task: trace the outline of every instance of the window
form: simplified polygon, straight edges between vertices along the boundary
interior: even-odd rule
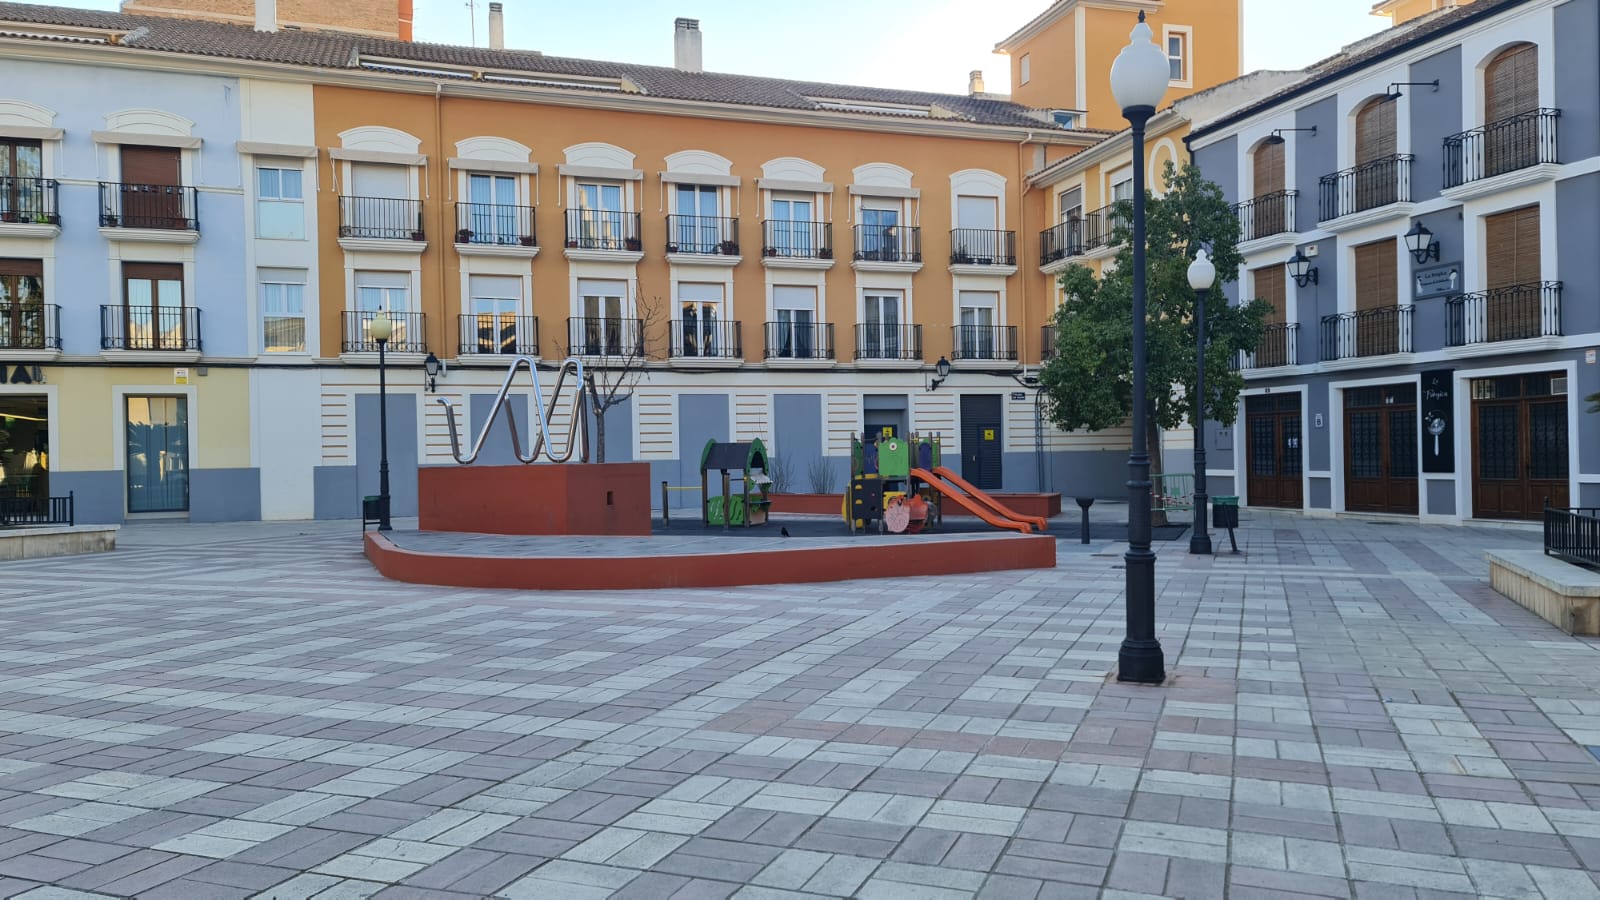
[[[722,241],[732,239],[731,234],[724,238],[719,216],[719,190],[715,186],[679,184],[673,188],[673,209],[674,213],[671,240],[675,248],[673,252],[703,254],[716,254]]]
[[[0,349],[45,349],[54,329],[54,321],[47,323],[41,261],[25,259],[0,259]]]
[[[863,198],[859,218],[859,259],[870,260],[899,261],[901,237],[899,228],[900,206],[899,202],[874,198]]]
[[[820,240],[820,227],[814,224],[815,195],[773,193],[769,205],[769,246],[775,250],[777,256],[811,258]]]
[[[518,243],[523,231],[519,226],[517,204],[517,180],[514,176],[471,173],[467,177],[466,221],[460,226],[471,232],[470,243],[509,245]]]
[[[627,290],[626,283],[619,281],[579,280],[580,315],[572,336],[573,343],[577,345],[577,352],[591,356],[622,356],[626,349],[629,355],[635,355],[643,349],[637,345],[642,336],[637,334],[637,324],[625,318]]]
[[[418,202],[411,200],[411,168],[401,165],[366,163],[352,163],[347,196],[342,199],[341,237],[394,240],[408,240],[422,229]]]
[[[863,358],[876,359],[899,359],[904,357],[904,330],[901,325],[902,320],[903,294],[897,291],[874,290],[864,295],[864,309],[861,346],[858,351]]]
[[[174,148],[123,145],[120,149],[121,183],[116,197],[102,213],[102,224],[131,228],[188,229],[190,222],[186,213],[184,192],[178,187],[181,183],[181,150]],[[111,199],[102,194],[103,202]]]
[[[1269,325],[1280,324],[1286,321],[1286,268],[1281,264],[1271,264],[1251,271],[1255,297],[1272,303],[1272,308],[1267,314],[1265,323]]]
[[[1187,28],[1180,30],[1169,27],[1165,30],[1166,51],[1169,61],[1169,81],[1187,84],[1191,79],[1189,68],[1189,48],[1190,32]]]
[[[1031,79],[1031,64],[1030,54],[1024,54],[1020,57],[1019,64],[1019,84],[1028,84]]]
[[[0,216],[6,221],[46,221],[55,214],[53,203],[49,204],[42,175],[42,151],[40,142],[0,139]]]
[[[302,353],[306,351],[306,317],[304,297],[306,276],[304,270],[261,269],[259,275],[259,291],[262,322],[262,351],[266,353]]]
[[[1133,180],[1131,174],[1120,174],[1112,177],[1121,180],[1114,180],[1111,186],[1111,199],[1113,203],[1133,199]]]
[[[469,277],[469,301],[472,326],[476,335],[476,353],[518,353],[518,324],[517,317],[522,302],[522,279],[514,276],[484,276],[474,275]]]
[[[1079,114],[1075,111],[1061,110],[1052,110],[1052,120],[1061,127],[1070,129],[1077,127]]]
[[[613,183],[581,182],[576,185],[576,201],[580,230],[580,246],[585,248],[619,250],[626,247],[626,238],[635,236],[627,233],[623,204],[623,185]]]
[[[1254,201],[1245,209],[1241,210],[1243,239],[1249,240],[1288,231],[1288,199],[1282,193],[1285,188],[1285,144],[1281,142],[1263,141],[1252,154]]]
[[[1370,209],[1396,202],[1399,198],[1400,171],[1396,162],[1397,142],[1396,104],[1380,97],[1368,102],[1356,115],[1356,170],[1354,180],[1354,211]]]
[[[728,328],[722,320],[722,307],[724,296],[724,285],[718,284],[679,283],[678,288],[679,321],[674,329],[672,354],[676,356],[701,357],[716,357],[728,355],[732,340],[726,340]]]
[[[389,343],[391,349],[407,345],[409,341],[407,330],[410,310],[411,276],[410,272],[373,271],[357,271],[355,275],[356,293],[356,311],[362,314],[358,317],[361,329],[360,343],[374,346],[367,334],[371,321],[379,310],[386,311],[394,327]],[[419,343],[423,336],[417,335]]]
[[[1532,44],[1521,44],[1500,52],[1484,70],[1485,102],[1485,123],[1494,123],[1536,111],[1539,107],[1538,82],[1538,48]]]
[[[998,304],[998,293],[962,291],[959,295],[959,321],[956,345],[959,357],[965,359],[997,359],[997,334],[996,323]]]
[[[773,286],[773,298],[775,325],[771,354],[775,357],[798,359],[825,358],[816,323],[817,291],[816,287],[796,286]]]
[[[958,227],[962,229],[997,230],[998,217],[998,198],[986,196],[957,196],[957,215]]]
[[[1059,221],[1066,222],[1081,219],[1083,213],[1082,186],[1062,190],[1058,195],[1058,207]]]
[[[190,336],[183,296],[183,269],[181,264],[123,263],[124,302],[119,321],[104,324],[121,327],[121,349],[136,350],[175,350],[198,349],[199,334]]]
[[[305,235],[304,220],[303,173],[301,169],[262,165],[256,167],[257,185],[257,237],[268,239],[303,239]]]

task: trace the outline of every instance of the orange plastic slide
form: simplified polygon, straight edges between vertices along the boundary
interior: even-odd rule
[[[966,492],[979,502],[985,504],[996,514],[1012,520],[1029,523],[1041,531],[1048,531],[1048,521],[1042,517],[1019,514],[999,502],[995,498],[972,485],[951,470],[945,467],[936,467],[933,472]]]
[[[1016,530],[1024,534],[1032,533],[1032,527],[1025,522],[1015,521],[1003,518],[967,496],[960,489],[928,471],[918,468],[912,468],[909,473],[913,477],[920,479],[991,526]]]

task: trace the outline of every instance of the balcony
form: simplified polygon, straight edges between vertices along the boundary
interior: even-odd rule
[[[703,264],[729,266],[737,264],[741,259],[737,218],[671,214],[667,216],[667,236],[666,251],[671,261],[678,264]]]
[[[1459,347],[1496,342],[1533,340],[1561,336],[1561,299],[1563,283],[1557,281],[1506,286],[1447,299],[1448,346]]]
[[[1016,269],[1016,244],[1014,231],[958,228],[951,231],[951,247],[950,264],[953,270],[965,270],[965,274],[1009,274]]]
[[[0,236],[52,237],[59,233],[58,182],[53,179],[13,177],[0,177]]]
[[[853,265],[857,269],[896,271],[918,271],[922,262],[919,227],[898,225],[856,225],[853,229],[854,236]]]
[[[339,200],[340,215],[338,237],[341,247],[347,250],[370,250],[419,253],[426,249],[426,236],[423,224],[422,201],[408,199],[341,196]]]
[[[198,239],[197,201],[195,188],[183,186],[100,182],[100,226],[103,233],[118,240],[139,240],[174,243],[192,243]]]
[[[1040,232],[1040,267],[1051,273],[1065,267],[1052,265],[1083,254],[1087,220],[1082,217],[1073,217],[1053,227]]]
[[[459,358],[473,358],[488,364],[503,362],[498,357],[522,355],[538,356],[538,317],[507,314],[480,313],[460,315],[460,335]]]
[[[763,262],[767,267],[825,269],[833,265],[834,254],[831,239],[831,224],[817,221],[767,220],[763,222]]]
[[[855,360],[860,364],[902,367],[920,365],[923,359],[922,338],[922,326],[879,323],[862,323],[855,326]]]
[[[735,367],[743,363],[742,334],[741,323],[737,321],[724,321],[711,318],[673,319],[670,324],[669,360],[675,365],[699,367]]]
[[[1276,244],[1281,242],[1268,242],[1269,238],[1281,236],[1284,240],[1280,243],[1291,243],[1296,230],[1295,215],[1298,190],[1282,190],[1262,195],[1234,205],[1233,210],[1240,223],[1240,245],[1247,245],[1253,242],[1263,242],[1257,246],[1264,250],[1267,243]]]
[[[570,317],[568,321],[568,355],[579,355],[596,361],[603,366],[608,359],[618,365],[642,361],[645,356],[643,322],[639,319],[588,317]]]
[[[640,213],[589,209],[567,209],[565,219],[565,254],[568,259],[599,261],[639,261],[642,257]]]
[[[1321,358],[1326,362],[1412,352],[1412,306],[1390,306],[1322,317]]]
[[[0,359],[15,361],[49,361],[59,356],[62,347],[60,331],[60,311],[58,305],[24,301],[0,301]]]
[[[533,207],[526,206],[482,203],[459,202],[455,204],[457,227],[455,242],[458,254],[464,255],[507,256],[530,257],[538,254]]]
[[[1453,198],[1471,197],[1554,176],[1554,166],[1559,163],[1557,126],[1561,112],[1555,109],[1539,109],[1444,138],[1444,193]]]
[[[1052,324],[1041,326],[1041,349],[1040,356],[1041,362],[1047,361],[1055,357],[1057,352],[1058,334],[1058,327]]]
[[[1114,250],[1113,239],[1117,225],[1126,221],[1125,217],[1118,214],[1117,204],[1113,203],[1091,212],[1084,217],[1083,252],[1087,255],[1103,256]]]
[[[1017,328],[1013,326],[956,325],[952,329],[952,352],[950,358],[953,363],[971,363],[1014,362],[1018,361]]]
[[[392,324],[392,332],[385,349],[386,355],[403,354],[426,354],[425,314],[418,312],[385,312]],[[342,352],[346,354],[377,354],[379,345],[370,336],[370,324],[379,313],[369,310],[357,311],[344,311],[343,316],[343,333]]]
[[[1394,154],[1350,169],[1324,176],[1319,181],[1319,222],[1325,225],[1338,219],[1344,228],[1364,224],[1404,213],[1409,214],[1409,210],[1385,210],[1387,206],[1411,203],[1410,170],[1414,157],[1408,154]]]
[[[1298,323],[1278,323],[1265,325],[1255,352],[1241,352],[1238,368],[1242,370],[1266,369],[1298,365]]]
[[[798,366],[821,365],[832,365],[835,358],[833,324],[826,323],[766,322],[764,327],[765,335],[765,358],[769,366],[790,365]]]
[[[202,349],[200,311],[194,307],[165,307],[118,305],[101,305],[102,331],[101,350],[112,352],[136,352],[142,354],[164,354],[174,359],[197,359]]]

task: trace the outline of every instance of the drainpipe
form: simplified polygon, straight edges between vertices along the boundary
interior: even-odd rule
[[[1018,144],[1019,174],[1020,187],[1017,197],[1017,205],[1019,244],[1023,244],[1023,238],[1026,234],[1026,218],[1025,199],[1031,188],[1027,178],[1027,166],[1023,150],[1032,138],[1031,129]],[[1023,255],[1019,246],[1018,257],[1020,278],[1018,283],[1022,313],[1020,327],[1022,331],[1018,344],[1019,355],[1026,344],[1029,332],[1028,323],[1028,296],[1027,285],[1030,277],[1022,263]],[[1038,389],[1035,389],[1035,445],[1036,467],[1041,492],[1044,492],[1043,477],[1045,463],[1040,414],[1041,410],[1038,401]]]
[[[442,82],[436,81],[434,99],[435,129],[435,158],[437,162],[435,168],[441,180],[441,190],[437,192],[439,197],[437,217],[439,231],[434,246],[438,248],[437,266],[439,287],[438,292],[442,305],[447,295],[447,269],[448,255],[445,250],[447,243],[452,247],[454,230],[450,225],[447,206],[449,170],[443,144],[442,121]],[[447,305],[441,307],[442,318],[440,334],[447,339],[450,335],[451,323],[460,321],[449,313]],[[452,344],[446,340],[441,349],[447,350]]]

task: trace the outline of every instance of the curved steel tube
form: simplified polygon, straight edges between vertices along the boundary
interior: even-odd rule
[[[500,412],[504,410],[509,422],[513,451],[519,461],[525,464],[536,462],[542,452],[553,463],[563,463],[570,460],[576,446],[580,462],[588,462],[589,455],[586,383],[581,358],[569,357],[560,364],[550,400],[548,413],[538,398],[542,393],[535,361],[531,356],[521,355],[513,359],[487,419],[468,453],[464,456],[461,451],[454,408],[447,398],[438,398],[438,402],[445,407],[450,436],[452,455],[459,464],[471,464],[476,460]],[[525,366],[529,372],[535,389],[534,409],[538,417],[538,431],[529,454],[523,454],[513,408],[509,401],[509,393],[518,370]],[[569,371],[575,375],[577,382],[576,395],[573,405],[572,425],[563,451],[558,454],[554,450],[556,443],[550,433],[549,420],[554,412]]]

